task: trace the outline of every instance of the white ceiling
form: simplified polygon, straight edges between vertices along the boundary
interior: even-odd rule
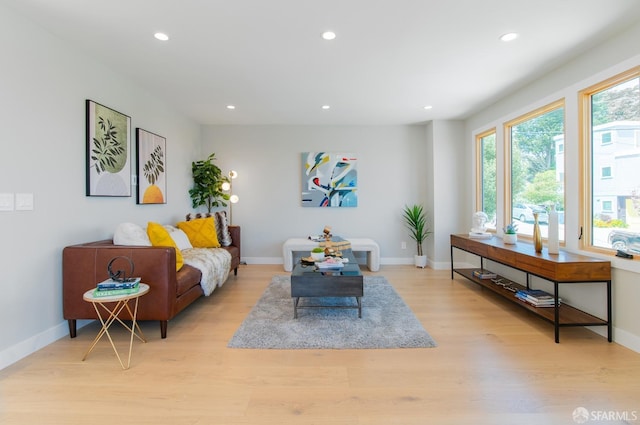
[[[484,107],[511,90],[518,88],[640,20],[640,0],[178,0],[0,0],[4,4],[38,23],[42,27],[164,99],[201,124],[311,124],[328,125],[351,124],[411,124],[437,119],[460,119]],[[511,43],[501,42],[497,37],[513,30],[521,36]],[[337,32],[337,38],[329,43],[319,36],[327,28]],[[168,42],[157,41],[152,35],[159,30],[171,36]],[[330,110],[321,110],[323,104],[332,105]],[[225,109],[228,104],[236,105],[236,110]],[[426,104],[434,107],[428,111],[423,108]]]

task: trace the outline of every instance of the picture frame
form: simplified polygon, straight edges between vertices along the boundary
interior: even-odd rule
[[[301,177],[302,181],[301,202],[302,207],[326,207],[349,208],[358,206],[358,158],[355,153],[341,152],[302,152]]]
[[[131,117],[91,100],[86,99],[86,196],[125,197],[131,197]]]
[[[140,128],[136,128],[136,165],[137,193],[137,204],[166,204],[166,138],[148,131]]]

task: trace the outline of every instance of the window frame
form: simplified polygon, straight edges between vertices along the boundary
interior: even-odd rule
[[[581,250],[608,255],[613,255],[616,251],[612,248],[593,246],[593,209],[592,200],[594,172],[592,168],[593,145],[592,132],[592,115],[591,100],[593,95],[625,82],[640,77],[640,66],[636,66],[630,69],[603,80],[590,86],[578,91],[578,101],[579,159],[580,163],[579,172],[579,218],[580,237],[579,246]]]
[[[512,185],[512,151],[511,128],[517,125],[560,108],[563,108],[563,121],[564,137],[566,141],[566,130],[567,124],[566,117],[567,113],[566,106],[566,99],[562,97],[510,120],[503,123],[504,161],[504,200],[503,204],[504,208],[503,215],[505,219],[505,223],[511,223],[515,220],[512,216],[513,212]],[[519,237],[526,239],[533,240],[533,235],[518,233]],[[563,189],[563,203],[566,212],[566,194]],[[566,235],[563,235],[560,240],[560,245],[564,246]],[[562,188],[566,187],[565,181],[562,181]]]
[[[484,211],[484,178],[484,169],[483,152],[484,154],[483,143],[484,139],[489,136],[494,135],[494,141],[496,152],[496,184],[495,191],[497,196],[498,189],[497,178],[498,174],[497,149],[497,130],[496,126],[476,134],[475,139],[476,169],[476,194],[475,211]],[[487,228],[488,232],[497,232],[497,219],[496,221],[496,229],[491,228]],[[498,203],[496,198],[496,215],[498,211]]]

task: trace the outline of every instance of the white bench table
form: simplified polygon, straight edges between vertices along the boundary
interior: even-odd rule
[[[378,271],[380,266],[380,250],[379,246],[374,240],[367,238],[343,238],[351,244],[351,248],[353,252],[361,252],[365,251],[367,254],[367,265],[370,271]],[[309,252],[320,244],[307,238],[291,238],[286,240],[283,246],[283,261],[285,271],[290,272],[293,268],[293,251],[305,251]]]

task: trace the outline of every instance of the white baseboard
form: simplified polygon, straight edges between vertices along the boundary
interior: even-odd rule
[[[68,321],[65,321],[51,328],[31,337],[0,352],[0,370],[1,370],[26,357],[44,347],[64,337],[69,337]],[[92,322],[92,320],[79,320],[77,323],[77,330]]]

